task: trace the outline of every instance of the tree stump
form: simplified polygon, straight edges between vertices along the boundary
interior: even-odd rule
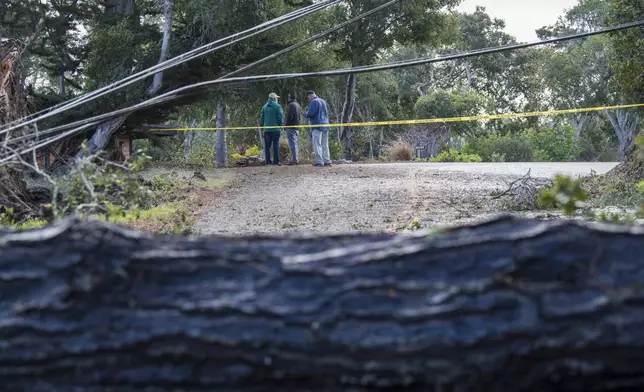
[[[503,217],[473,226],[404,235],[352,235],[320,236],[297,234],[283,237],[187,238],[149,235],[97,222],[63,221],[41,230],[18,232],[0,231],[0,377],[5,391],[20,391],[532,391],[639,391],[644,389],[644,235],[643,227],[592,225],[567,221],[532,221]]]

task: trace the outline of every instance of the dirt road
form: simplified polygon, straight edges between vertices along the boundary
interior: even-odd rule
[[[600,174],[614,167],[615,163],[500,163],[478,164],[410,164],[337,165],[332,168],[315,168],[308,166],[270,168],[262,167],[224,170],[217,173],[233,180],[231,186],[221,193],[205,208],[195,228],[199,234],[221,234],[225,235],[263,233],[298,230],[325,232],[374,231],[389,232],[403,229],[418,222],[423,227],[460,223],[479,218],[496,212],[492,204],[467,207],[472,200],[484,198],[497,189],[503,189],[507,182],[525,175],[529,169],[533,178],[551,178],[558,173],[574,176],[586,176],[593,170]]]

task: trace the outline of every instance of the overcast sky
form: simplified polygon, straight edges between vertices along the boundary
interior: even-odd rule
[[[493,17],[499,18],[505,20],[506,24],[506,32],[516,37],[519,42],[533,41],[538,39],[535,33],[535,30],[544,26],[553,24],[559,16],[563,14],[564,10],[570,8],[577,3],[577,0],[464,0],[458,11],[473,12],[477,4],[486,7],[487,13]]]

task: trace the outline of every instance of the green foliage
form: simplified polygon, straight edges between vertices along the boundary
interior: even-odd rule
[[[582,149],[574,136],[574,129],[567,127],[557,129],[553,128],[544,128],[539,131],[528,129],[517,134],[513,135],[508,134],[504,135],[492,134],[488,136],[471,137],[462,151],[467,153],[479,155],[485,162],[496,162],[500,161],[511,162],[527,162],[531,161],[552,162],[565,162],[577,160]]]
[[[615,50],[615,55],[611,60],[611,68],[620,90],[627,98],[639,103],[644,95],[644,78],[642,78],[642,69],[644,69],[644,30],[641,28],[634,28],[610,36]],[[640,0],[608,0],[610,7],[610,11],[606,18],[607,25],[615,25],[621,23],[625,23],[644,19],[644,3]]]
[[[529,162],[534,160],[534,147],[531,141],[517,136],[493,134],[489,136],[482,136],[470,138],[463,149],[464,153],[475,154],[481,157],[484,162],[495,162],[499,161],[510,162]]]
[[[350,61],[354,66],[367,64],[373,61],[381,50],[391,48],[395,42],[403,43],[432,44],[440,41],[448,30],[449,23],[452,22],[447,13],[442,12],[445,7],[453,7],[459,4],[457,0],[418,0],[402,2],[382,11],[376,16],[364,19],[361,23],[355,23],[346,27],[333,37],[333,41],[338,45],[336,52],[341,60]],[[376,0],[351,0],[344,6],[336,7],[333,15],[336,24],[356,16],[366,10],[373,8],[383,3]]]
[[[537,161],[548,162],[566,162],[573,161],[577,159],[581,150],[577,142],[574,137],[574,129],[570,127],[564,127],[559,129],[547,128],[537,131],[530,129],[524,132],[521,136],[531,141],[535,151],[535,157]]]
[[[252,156],[258,156],[262,154],[262,151],[260,147],[256,146],[252,146],[245,151],[245,156],[249,157]]]
[[[636,183],[635,187],[637,191],[643,195],[644,195],[644,181],[639,181],[641,182]]]
[[[330,155],[332,160],[338,160],[342,157],[343,148],[342,143],[336,138],[332,138],[332,136],[329,140],[329,145]]]
[[[552,186],[541,190],[538,199],[538,206],[546,209],[559,208],[568,216],[572,215],[579,209],[585,206],[584,202],[588,200],[588,195],[582,187],[582,179],[573,180],[569,177],[561,175],[557,175]]]
[[[154,138],[146,139],[134,140],[133,147],[136,150],[142,150],[146,155],[150,156],[152,162],[173,163],[183,163],[185,159],[184,147],[181,141],[166,137],[152,137]]]
[[[155,232],[165,234],[191,234],[195,218],[190,215],[188,207],[185,203],[174,202],[159,205],[146,210],[135,209],[130,211],[110,214],[106,218],[109,222],[133,227],[141,229],[151,229]]]
[[[119,167],[94,159],[87,158],[77,163],[68,174],[60,179],[57,184],[60,192],[63,196],[63,203],[54,203],[58,215],[66,215],[75,213],[81,216],[85,216],[109,214],[114,211],[113,206],[117,206],[123,210],[148,207],[151,199],[151,191],[144,186],[139,177],[140,172],[149,158],[138,151],[133,155],[129,164],[124,167]]]
[[[215,145],[207,142],[203,142],[201,143],[193,144],[192,148],[189,155],[189,159],[191,163],[207,167],[214,167],[216,160],[216,150]]]
[[[442,151],[437,157],[429,159],[432,162],[480,162],[482,161],[481,157],[475,154],[471,154],[460,152],[452,148]]]
[[[448,118],[478,115],[484,104],[484,100],[480,95],[473,93],[455,93],[444,90],[436,90],[425,96],[420,97],[416,103],[415,108],[415,118],[419,119],[434,118]],[[475,130],[477,126],[477,122],[461,122],[447,125],[453,130],[461,134],[472,134]]]
[[[0,228],[10,228],[16,230],[25,230],[39,228],[45,226],[48,222],[42,219],[34,218],[30,218],[19,222],[15,220],[14,210],[10,208],[6,208],[5,211],[0,213]]]

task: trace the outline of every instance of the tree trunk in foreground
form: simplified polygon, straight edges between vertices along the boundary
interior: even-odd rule
[[[591,226],[565,221],[540,222],[501,218],[480,225],[443,231],[439,234],[312,236],[190,239],[179,237],[156,237],[98,223],[63,222],[42,230],[0,234],[0,335],[0,376],[7,391],[317,391],[640,391],[644,384],[644,228],[623,226]]]

